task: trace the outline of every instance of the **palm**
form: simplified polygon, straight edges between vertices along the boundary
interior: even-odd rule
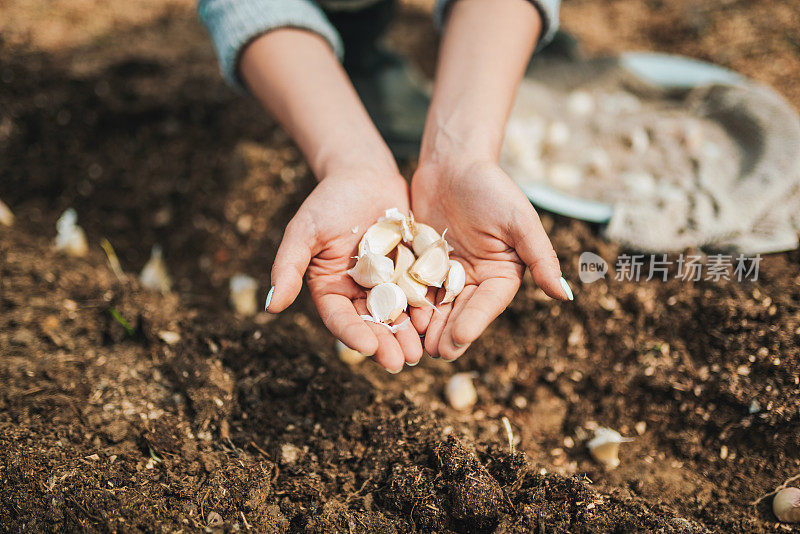
[[[408,211],[408,193],[406,183],[400,178],[379,181],[374,178],[372,186],[362,177],[328,176],[309,196],[288,225],[275,262],[272,279],[276,286],[274,306],[270,305],[270,311],[279,311],[287,306],[296,295],[295,288],[288,288],[279,294],[283,279],[297,280],[297,293],[305,271],[312,297],[324,323],[335,336],[348,346],[366,354],[374,354],[374,359],[389,370],[400,370],[405,362],[416,363],[423,353],[418,334],[411,328],[393,334],[384,326],[367,323],[358,316],[367,313],[365,302],[366,291],[355,283],[346,272],[352,265],[359,241],[365,230],[390,208],[396,207],[403,211]]]
[[[510,302],[518,289],[527,263],[533,267],[535,280],[552,296],[561,297],[558,281],[560,270],[551,248],[533,208],[515,185],[496,165],[486,163],[459,170],[449,170],[438,167],[420,168],[412,181],[412,207],[417,219],[433,226],[438,230],[448,229],[447,239],[454,249],[452,257],[463,262],[467,276],[467,285],[454,303],[441,306],[434,312],[413,311],[412,318],[418,330],[425,333],[425,349],[432,355],[439,354],[449,359],[459,356],[466,348]]]

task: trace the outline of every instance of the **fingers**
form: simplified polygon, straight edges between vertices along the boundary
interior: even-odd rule
[[[572,293],[567,282],[563,279],[558,258],[546,233],[535,211],[532,206],[527,206],[527,209],[522,210],[523,214],[515,222],[511,229],[511,238],[515,249],[520,258],[530,269],[535,283],[550,297],[561,300],[572,300]]]
[[[374,361],[383,367],[389,372],[394,374],[400,372],[407,361],[418,362],[422,355],[421,341],[415,331],[410,325],[394,334],[384,325],[364,321],[359,317],[360,321],[371,331],[376,338],[378,345],[372,357]],[[358,314],[367,314],[365,299],[358,299],[353,303]],[[407,315],[403,312],[394,323],[399,324],[408,319]]]
[[[307,225],[299,224],[293,219],[287,226],[273,265],[271,273],[271,287],[265,310],[274,313],[279,313],[288,307],[297,297],[302,287],[303,277],[313,255],[310,244],[314,243],[314,236],[309,234]]]
[[[423,335],[425,334],[434,312],[434,307],[428,306],[418,308],[409,306],[409,312],[412,324],[419,335]],[[429,287],[427,295],[428,302],[434,303],[437,295],[437,288],[433,287]]]
[[[464,295],[468,300],[462,299],[460,294],[455,308],[443,332],[438,349],[443,358],[451,360],[461,355],[466,349],[507,306],[511,301],[519,287],[520,283],[518,279],[510,278],[492,278],[481,283],[471,295]]]
[[[438,348],[440,339],[453,306],[452,303],[439,305],[433,312],[425,334],[424,347],[426,352],[432,357],[439,357],[439,353]]]
[[[376,354],[379,348],[379,340],[374,331],[359,316],[352,302],[348,297],[333,293],[327,293],[315,298],[315,302],[323,322],[333,335],[349,347],[364,354],[371,355]]]
[[[403,353],[405,363],[412,367],[418,364],[423,355],[422,342],[416,329],[409,324],[406,328],[399,330],[395,335]],[[399,324],[408,319],[408,317],[404,312],[394,323]]]

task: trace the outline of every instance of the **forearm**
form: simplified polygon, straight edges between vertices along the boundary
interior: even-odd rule
[[[281,28],[259,37],[244,50],[240,64],[240,74],[252,93],[261,103],[285,128],[301,149],[318,179],[351,168],[376,171],[376,175],[397,174],[396,166],[390,152],[374,126],[334,53],[323,39],[310,32],[289,28]]]
[[[445,27],[431,106],[429,111],[422,143],[420,163],[442,163],[440,159],[468,155],[472,160],[479,159],[496,162],[501,147],[505,126],[515,94],[541,30],[541,19],[535,7],[526,0],[458,0],[452,5]]]

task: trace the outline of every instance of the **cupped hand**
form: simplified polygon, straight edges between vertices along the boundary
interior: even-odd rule
[[[451,258],[461,262],[466,270],[467,285],[452,304],[439,305],[437,309],[412,309],[412,320],[417,331],[425,333],[424,347],[428,354],[450,360],[457,358],[509,304],[520,287],[525,268],[530,268],[535,282],[550,297],[561,300],[572,300],[572,292],[562,277],[558,259],[534,208],[513,181],[492,161],[480,161],[461,165],[424,164],[416,171],[411,184],[412,209],[416,219],[432,226],[441,233],[447,227],[446,239],[454,249]],[[436,298],[439,303],[444,292],[440,290]]]
[[[271,273],[271,283],[274,288],[267,310],[272,313],[283,311],[295,300],[301,289],[305,272],[313,300],[324,323],[331,333],[349,347],[368,355],[390,372],[399,372],[405,363],[416,364],[422,356],[422,347],[419,335],[411,325],[393,334],[385,326],[367,322],[359,316],[367,313],[365,301],[366,291],[355,283],[346,272],[354,263],[357,247],[363,233],[382,216],[387,209],[395,207],[408,213],[408,186],[401,176],[392,174],[386,176],[361,170],[354,173],[342,173],[325,177],[303,203],[286,228]],[[399,324],[409,317],[403,313],[394,323]]]

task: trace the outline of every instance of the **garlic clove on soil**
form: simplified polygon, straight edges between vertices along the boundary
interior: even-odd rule
[[[620,444],[633,441],[631,438],[624,438],[616,431],[611,428],[600,427],[595,430],[595,437],[586,444],[590,453],[595,460],[602,464],[608,469],[615,469],[620,463],[618,453]]]
[[[477,373],[470,372],[464,373],[456,373],[449,379],[445,387],[445,396],[449,404],[455,409],[461,411],[472,407],[477,401],[477,393],[472,380],[477,377]]]
[[[428,225],[421,223],[415,223],[415,233],[412,242],[412,247],[415,255],[420,256],[432,245],[438,241],[441,237],[435,229]]]
[[[369,291],[366,301],[366,305],[369,312],[374,320],[381,323],[391,323],[407,308],[407,299],[405,294],[401,288],[395,283],[388,282],[377,285]]]
[[[0,199],[0,225],[12,226],[14,221],[14,216],[12,212],[8,206]]]
[[[786,487],[777,492],[773,499],[773,511],[775,515],[781,522],[792,523],[800,522],[800,489],[793,487]]]
[[[88,251],[88,247],[83,229],[77,225],[77,212],[72,208],[68,208],[57,221],[57,234],[55,242],[55,246],[56,250],[62,251],[74,257],[84,257]]]
[[[370,226],[364,235],[359,245],[359,256],[363,255],[368,251],[381,256],[386,256],[402,239],[400,225],[396,220],[384,219]]]
[[[256,314],[258,310],[257,294],[258,282],[251,277],[243,274],[236,274],[230,280],[229,286],[230,288],[230,303],[235,312],[244,316],[251,316]]]
[[[416,260],[408,272],[413,279],[427,286],[441,287],[448,273],[450,267],[448,254],[449,254],[448,246],[443,237],[427,248]]]
[[[395,269],[392,260],[386,256],[375,254],[369,251],[365,251],[365,253],[358,257],[356,265],[346,272],[360,285],[366,288],[371,288],[381,283],[390,282],[394,275]]]
[[[349,365],[356,365],[364,361],[367,356],[355,350],[348,347],[338,339],[335,344],[338,356],[341,361]]]
[[[162,250],[159,245],[154,245],[151,251],[151,256],[139,275],[140,283],[147,289],[164,293],[170,292],[172,282],[167,270],[166,264],[163,260]]]
[[[444,285],[446,292],[441,304],[452,303],[465,286],[465,270],[462,264],[455,260],[449,260],[449,270]]]

